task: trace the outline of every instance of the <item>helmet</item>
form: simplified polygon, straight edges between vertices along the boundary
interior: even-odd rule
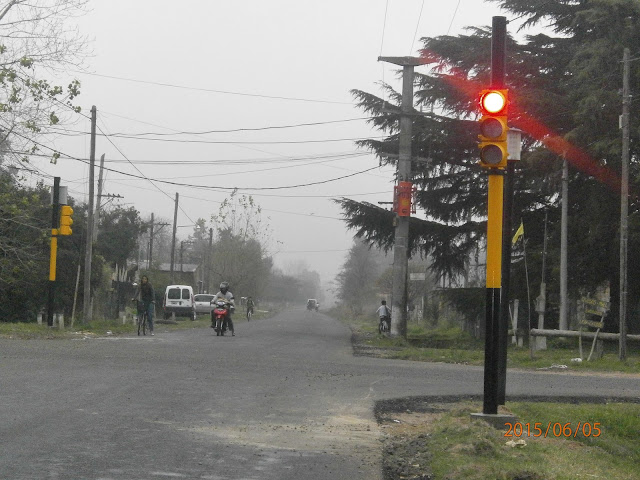
[[[220,290],[223,294],[228,292],[229,287],[229,283],[225,281],[220,284]]]

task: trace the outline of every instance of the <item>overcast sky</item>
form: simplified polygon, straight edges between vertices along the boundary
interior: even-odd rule
[[[478,0],[204,0],[94,0],[87,15],[79,19],[80,29],[91,38],[92,56],[86,59],[86,71],[71,74],[83,83],[78,103],[88,117],[91,106],[96,105],[99,131],[133,137],[97,137],[97,158],[104,153],[107,167],[126,173],[146,176],[148,181],[109,171],[106,177],[105,193],[121,195],[120,205],[134,205],[146,219],[153,212],[157,218],[172,219],[176,191],[180,196],[178,237],[186,238],[198,218],[210,219],[229,192],[163,183],[157,180],[209,187],[236,187],[255,198],[273,231],[272,251],[277,267],[303,258],[327,282],[333,279],[343,263],[354,236],[340,219],[340,210],[330,199],[343,196],[374,203],[392,200],[392,168],[377,168],[377,159],[354,146],[354,139],[379,136],[362,118],[366,115],[355,107],[349,91],[356,88],[380,95],[379,81],[398,84],[394,67],[377,62],[378,56],[417,55],[420,37],[462,33],[465,26],[490,26],[492,16],[502,14],[495,5]],[[87,201],[88,167],[82,162],[61,158],[55,166],[46,160],[34,160],[43,171],[59,177],[76,201]],[[51,143],[63,153],[82,158],[89,158],[89,135],[61,136]],[[88,133],[90,124],[83,116],[70,129]],[[262,129],[236,132],[201,133],[236,129]],[[163,136],[140,136],[151,131]],[[317,185],[294,187],[315,182],[326,182]]]

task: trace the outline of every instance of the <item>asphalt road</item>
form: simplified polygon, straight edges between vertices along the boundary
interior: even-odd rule
[[[236,323],[236,337],[217,337],[212,329],[165,332],[159,324],[154,337],[115,337],[66,340],[0,340],[0,479],[242,479],[246,480],[325,479],[337,480],[380,479],[381,436],[372,414],[375,400],[418,395],[482,395],[483,368],[353,357],[348,328],[325,315],[297,309],[269,319]],[[627,376],[591,376],[534,372],[508,372],[507,395],[530,395],[640,397],[640,378]]]

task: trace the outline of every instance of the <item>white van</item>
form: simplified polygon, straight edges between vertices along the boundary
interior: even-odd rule
[[[176,316],[184,316],[188,317],[192,320],[196,319],[195,303],[194,299],[193,288],[187,285],[170,285],[166,287],[165,293],[163,298],[164,318],[168,319],[174,312]]]

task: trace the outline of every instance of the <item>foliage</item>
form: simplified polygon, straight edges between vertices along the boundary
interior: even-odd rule
[[[630,0],[559,1],[494,0],[526,27],[544,23],[551,32],[525,36],[523,42],[507,37],[507,85],[510,90],[510,124],[524,131],[523,151],[515,179],[514,218],[523,218],[528,252],[534,256],[529,275],[539,279],[545,210],[548,215],[549,254],[547,259],[548,303],[557,305],[559,251],[561,166],[563,157],[570,161],[569,204],[569,291],[575,297],[609,283],[613,300],[618,297],[620,131],[619,127],[622,48],[640,43],[640,3]],[[428,160],[412,162],[413,182],[418,188],[417,202],[426,219],[411,218],[409,252],[433,257],[432,269],[439,275],[458,275],[464,272],[474,250],[484,242],[486,209],[486,176],[477,163],[476,103],[478,90],[489,84],[491,31],[487,28],[470,28],[466,35],[423,38],[422,57],[431,62],[428,72],[416,74],[416,102],[424,113],[413,117],[412,158]],[[357,89],[352,92],[361,108],[372,116],[371,125],[388,135],[383,141],[365,140],[358,143],[376,154],[382,164],[395,164],[398,150],[401,95],[384,85],[387,100]],[[349,227],[362,239],[387,250],[393,243],[392,213],[368,204],[341,198],[340,202]],[[629,298],[640,299],[640,226],[637,219],[640,207],[635,195],[631,195],[629,209]],[[640,187],[640,171],[637,160],[640,132],[634,126],[631,141],[631,192]],[[632,62],[631,85],[640,81],[640,64]],[[513,297],[526,298],[526,285],[520,281],[521,291],[512,289]],[[523,262],[518,265],[512,277],[524,277]],[[640,112],[631,113],[632,126],[640,124]],[[631,330],[640,328],[637,316],[630,321]],[[637,300],[629,308],[635,313]],[[609,318],[618,317],[614,308]]]
[[[269,227],[262,222],[261,209],[254,201],[252,197],[243,195],[239,196],[234,191],[231,196],[222,203],[217,215],[212,215],[211,219],[217,230],[217,238],[213,245],[209,267],[212,275],[211,283],[215,286],[224,281],[229,282],[231,291],[238,297],[251,295],[256,298],[260,297],[267,284],[273,263],[272,259],[267,252],[267,245],[269,234]]]
[[[3,313],[1,321],[13,321],[28,318],[34,321],[37,312],[43,304],[42,298],[46,298],[48,271],[48,232],[50,223],[51,207],[47,208],[48,193],[42,184],[33,189],[21,188],[8,174],[0,174],[0,309]]]
[[[86,40],[72,25],[71,19],[83,13],[88,0],[7,0],[0,2],[0,29],[2,36],[0,43],[0,111],[2,115],[0,122],[0,144],[8,140],[12,147],[6,151],[16,164],[28,160],[28,155],[39,151],[37,137],[55,130],[55,126],[64,121],[66,114],[81,110],[72,103],[80,92],[80,83],[73,79],[66,87],[52,83],[47,77],[55,76],[64,67],[77,67],[86,50]],[[54,151],[51,162],[55,163],[60,154]]]
[[[350,249],[344,264],[336,279],[337,288],[336,293],[337,298],[350,308],[353,313],[357,315],[362,313],[366,304],[375,310],[376,300],[377,289],[376,280],[380,275],[382,268],[380,260],[385,256],[378,251],[373,249],[364,243],[356,241]]]
[[[129,258],[137,257],[138,239],[141,233],[145,231],[147,227],[140,218],[139,213],[134,207],[125,208],[121,207],[117,207],[100,213],[99,229],[95,252],[103,257],[107,263],[113,266],[117,265],[124,266]]]

